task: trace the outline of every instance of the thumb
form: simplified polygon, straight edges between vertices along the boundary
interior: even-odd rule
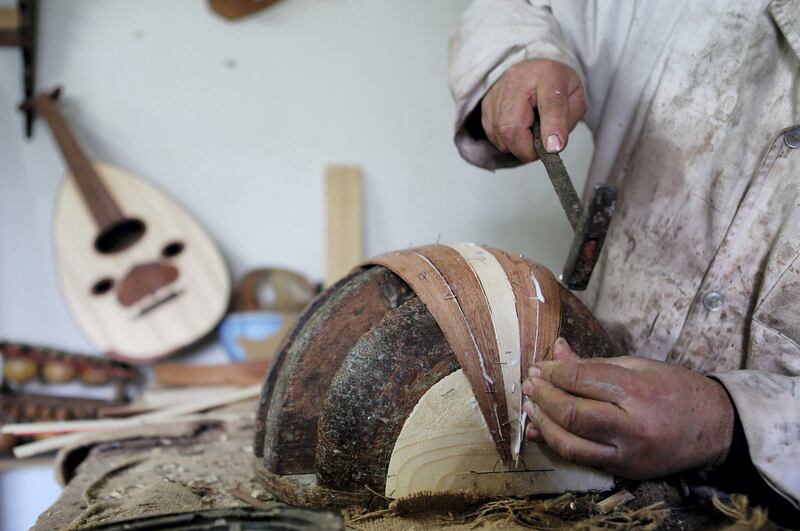
[[[555,361],[566,361],[577,360],[581,358],[571,349],[568,343],[563,337],[559,337],[554,344],[552,357],[551,359]]]

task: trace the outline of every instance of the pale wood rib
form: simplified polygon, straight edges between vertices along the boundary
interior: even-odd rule
[[[506,273],[499,261],[487,250],[474,244],[461,244],[449,245],[462,255],[479,280],[491,314],[504,383],[504,389],[508,411],[507,421],[510,434],[510,451],[515,461],[519,453],[521,432],[519,419],[521,414],[522,398],[520,370],[520,343],[519,326],[513,290]]]

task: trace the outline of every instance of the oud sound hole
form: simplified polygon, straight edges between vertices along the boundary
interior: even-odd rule
[[[139,219],[132,218],[130,219],[124,219],[115,223],[101,233],[95,240],[95,247],[97,251],[103,254],[111,254],[119,252],[128,248],[137,242],[143,235],[145,231],[145,224]]]
[[[162,250],[162,256],[166,258],[171,258],[177,256],[183,252],[184,248],[183,242],[177,241],[173,241],[164,246]]]

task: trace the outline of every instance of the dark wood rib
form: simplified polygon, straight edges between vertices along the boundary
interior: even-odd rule
[[[60,149],[63,156],[71,170],[79,190],[99,229],[104,230],[123,220],[124,216],[110,193],[77,143],[66,122],[58,110],[54,100],[57,96],[57,92],[52,94],[40,94],[34,97],[29,103],[46,121]]]

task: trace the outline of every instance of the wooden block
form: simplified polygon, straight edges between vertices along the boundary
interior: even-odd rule
[[[327,166],[325,176],[326,212],[326,242],[327,246],[326,285],[331,285],[342,277],[363,260],[363,216],[362,177],[360,168],[356,166]]]
[[[416,406],[406,421],[394,447],[388,468],[385,493],[387,497],[400,498],[421,493],[435,494],[468,490],[484,496],[525,496],[538,493],[557,493],[567,491],[607,490],[614,486],[613,476],[596,470],[566,462],[544,445],[528,444],[523,447],[518,464],[505,464],[501,462],[485,421],[473,400],[474,395],[461,369],[445,377],[429,389]]]

